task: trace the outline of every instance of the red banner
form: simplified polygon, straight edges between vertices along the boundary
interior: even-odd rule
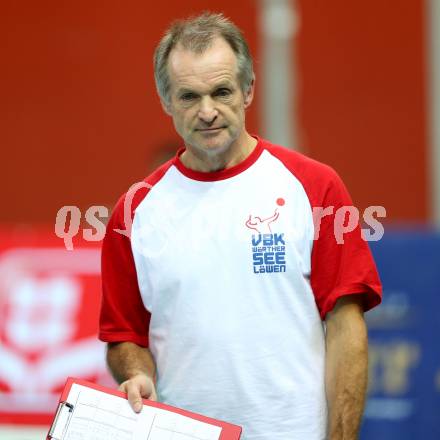
[[[115,386],[105,368],[105,345],[97,339],[98,318],[100,298],[100,249],[98,244],[77,243],[71,252],[65,249],[62,241],[55,237],[53,232],[32,231],[8,233],[3,231],[0,236],[0,423],[47,424],[51,421],[57,404],[60,392],[68,376],[75,376],[107,385]]]

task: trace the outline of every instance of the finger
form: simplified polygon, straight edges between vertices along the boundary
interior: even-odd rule
[[[144,382],[142,382],[141,389],[141,393],[142,397],[147,398],[147,399],[157,401],[157,396],[154,384],[152,380],[148,379]]]
[[[118,390],[122,392],[126,393],[126,386],[125,388],[126,382],[123,382],[123,383],[119,385]]]
[[[142,399],[140,392],[138,388],[135,384],[127,382],[125,389],[126,387],[126,389],[128,400],[131,406],[136,413],[139,413],[142,409],[143,406]]]
[[[149,398],[149,400],[155,401],[159,400],[157,398],[157,394],[155,390],[153,389],[151,394]]]

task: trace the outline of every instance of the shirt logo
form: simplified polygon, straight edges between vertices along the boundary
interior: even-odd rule
[[[257,274],[279,272],[286,272],[285,245],[284,233],[273,232],[271,225],[277,221],[280,215],[278,208],[275,208],[274,214],[266,218],[262,218],[258,216],[254,216],[250,214],[245,224],[246,227],[256,232],[252,236],[251,243],[253,259],[253,272]],[[276,202],[278,206],[282,207],[285,203],[284,199],[278,198]]]

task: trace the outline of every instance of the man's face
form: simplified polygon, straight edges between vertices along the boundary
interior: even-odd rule
[[[251,104],[253,93],[253,84],[248,92],[244,95],[239,84],[236,55],[225,40],[216,37],[211,47],[201,54],[197,54],[178,46],[171,51],[168,63],[168,69],[170,80],[170,101],[169,105],[163,104],[166,112],[171,115],[177,132],[183,138],[188,149],[196,155],[205,154],[213,155],[220,154],[228,150],[244,131],[245,109]]]

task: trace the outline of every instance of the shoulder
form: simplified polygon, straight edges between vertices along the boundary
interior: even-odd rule
[[[291,150],[285,147],[263,140],[263,145],[266,151],[278,160],[299,180],[313,204],[318,204],[323,202],[327,197],[331,196],[338,197],[338,194],[345,194],[346,190],[341,178],[333,168],[296,151]]]
[[[112,215],[113,221],[120,222],[126,222],[129,218],[132,220],[136,209],[158,182],[164,177],[167,172],[174,164],[176,158],[172,158],[157,168],[150,174],[141,181],[135,183],[123,194],[119,198],[113,209]]]

